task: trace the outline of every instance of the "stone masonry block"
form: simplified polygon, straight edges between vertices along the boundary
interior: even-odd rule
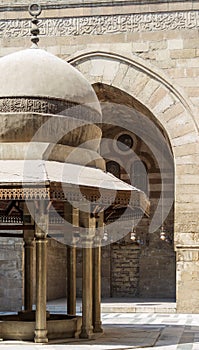
[[[166,110],[170,108],[174,103],[175,102],[173,98],[168,94],[167,95],[163,97],[163,99],[158,102],[154,109],[154,113],[158,113],[156,114],[162,113]]]
[[[120,87],[120,85],[126,74],[128,69],[128,65],[123,63],[120,63],[119,66],[117,73],[113,81],[112,80],[112,85],[118,87]]]
[[[159,102],[161,100],[167,95],[167,90],[162,87],[159,87],[154,93],[151,97],[149,101],[149,106],[153,109]]]
[[[175,49],[170,51],[170,57],[173,59],[177,59],[182,58],[187,59],[196,57],[196,49],[183,49],[179,50]]]
[[[149,42],[133,42],[132,45],[132,51],[135,52],[145,52],[149,50]]]
[[[166,49],[162,49],[164,50],[160,50],[156,51],[156,59],[159,61],[169,60],[170,58],[170,52]]]
[[[185,135],[178,137],[172,140],[172,142],[173,146],[177,146],[187,144],[187,145],[191,143],[192,144],[194,142],[198,142],[198,134],[197,136],[196,132],[191,132],[193,133],[189,133]]]
[[[173,50],[173,49],[175,50],[184,48],[183,47],[183,39],[181,38],[177,39],[172,39],[168,40],[168,48],[169,50]]]
[[[144,102],[142,103],[147,103],[150,98],[151,96],[152,98],[153,93],[158,89],[159,85],[159,83],[151,78],[140,92],[138,95],[139,100],[142,101]]]

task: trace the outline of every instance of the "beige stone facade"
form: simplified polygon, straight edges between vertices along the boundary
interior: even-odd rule
[[[107,162],[113,161],[119,164],[119,175],[121,179],[136,185],[132,169],[137,156],[146,166],[148,177],[148,192],[151,204],[150,219],[143,218],[136,228],[140,243],[135,245],[131,243],[129,236],[125,234],[125,241],[105,248],[103,255],[106,260],[102,273],[102,296],[139,296],[149,298],[174,298],[176,294],[178,312],[199,312],[199,280],[198,276],[199,252],[199,184],[198,180],[199,162],[198,130],[199,126],[199,40],[198,36],[199,20],[199,1],[113,1],[96,1],[90,2],[57,0],[56,3],[43,1],[43,10],[40,22],[40,47],[69,62],[80,71],[93,86],[101,103],[103,115],[101,153]],[[0,1],[0,56],[29,47],[29,34],[30,22],[25,1],[10,2]],[[49,276],[48,295],[52,298],[65,296],[64,248],[60,246],[53,250],[53,243],[49,253],[50,260],[49,267],[51,272]],[[129,134],[133,140],[132,153],[122,151],[117,147],[116,140],[121,134]],[[13,296],[11,292],[13,285],[2,276],[3,285],[7,286],[7,299],[9,306]],[[160,241],[160,227],[164,223],[170,242]],[[22,264],[16,251],[17,277],[17,282],[21,279]],[[58,264],[58,258],[63,271],[58,283],[56,277],[57,271],[52,261]],[[1,260],[8,263],[7,276],[9,275],[9,257],[4,259],[5,244],[1,244]],[[15,249],[11,241],[6,243],[6,252]],[[6,306],[1,282],[1,304]],[[81,278],[80,268],[81,262],[80,256],[78,277],[80,282]],[[193,298],[188,297],[191,289]],[[16,291],[16,304],[19,299]],[[164,193],[163,199],[160,192]]]

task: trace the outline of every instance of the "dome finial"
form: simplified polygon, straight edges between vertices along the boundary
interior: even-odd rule
[[[31,31],[32,37],[31,35],[31,40],[33,44],[32,47],[36,49],[39,41],[39,36],[38,38],[39,33],[38,22],[39,22],[37,18],[41,13],[41,6],[39,4],[35,3],[34,3],[29,6],[29,14],[33,17],[32,20],[32,26]]]

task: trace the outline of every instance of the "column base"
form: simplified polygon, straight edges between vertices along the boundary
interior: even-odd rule
[[[35,330],[35,334],[34,341],[36,343],[48,343],[47,332],[47,330]]]
[[[103,329],[101,325],[101,321],[99,324],[95,324],[93,328],[93,332],[96,333],[104,333]]]
[[[95,337],[95,336],[92,329],[82,329],[80,334],[79,337],[79,338],[88,339],[94,339]]]

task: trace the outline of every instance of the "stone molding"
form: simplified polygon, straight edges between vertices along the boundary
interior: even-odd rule
[[[161,3],[167,3],[165,4],[174,3],[183,3],[186,1],[184,0],[131,0],[114,0],[114,2],[111,0],[94,0],[96,1],[88,0],[83,0],[85,1],[79,0],[57,0],[55,5],[54,0],[48,0],[48,2],[44,0],[39,2],[41,3],[40,4],[45,7],[52,8],[66,7],[91,6],[116,6],[120,5],[124,6],[124,5],[128,6],[133,4],[134,5],[146,5],[155,4],[156,6]],[[4,6],[9,5],[9,7],[13,6],[17,7],[27,6],[27,1],[25,0],[17,0],[17,4],[15,0],[0,0],[0,5]],[[199,1],[197,0],[189,0],[186,2],[196,3]]]
[[[93,16],[70,17],[54,18],[46,18],[39,20],[40,36],[53,36],[60,37],[64,36],[93,35],[98,35],[128,32],[149,32],[171,30],[178,30],[199,29],[199,11],[169,11],[167,12],[132,14],[101,15]],[[31,23],[29,19],[2,19],[0,22],[0,37],[25,37],[30,35]]]
[[[197,244],[183,245],[176,245],[175,249],[176,251],[181,250],[199,250],[199,244],[195,243]]]
[[[56,2],[52,0],[48,1],[43,0],[39,2],[42,7],[42,10],[46,11],[47,9],[49,16],[47,17],[54,17],[53,12],[57,10],[63,11],[63,13],[69,13],[74,18],[74,8],[76,11],[76,16],[88,15],[92,15],[94,13],[93,9],[97,9],[98,15],[101,8],[103,14],[112,14],[114,9],[114,14],[117,13],[119,14],[124,13],[151,13],[169,11],[185,11],[198,10],[198,6],[199,0],[131,0],[94,0],[57,0]],[[27,0],[13,0],[9,1],[4,0],[0,0],[0,12],[14,13],[15,11],[27,14],[28,8]],[[23,14],[21,18],[27,15]],[[66,14],[67,18],[69,16]],[[14,19],[15,17],[11,17]]]

